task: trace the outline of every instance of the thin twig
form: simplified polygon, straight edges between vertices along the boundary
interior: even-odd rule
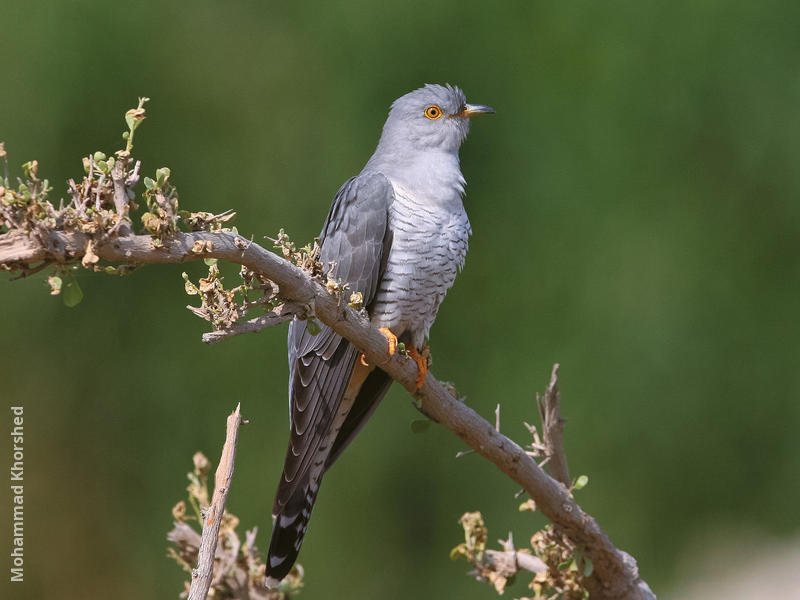
[[[14,281],[30,276],[39,272],[50,265],[50,263],[46,261],[34,267],[28,267],[26,266],[21,268],[21,273],[14,277],[10,278],[10,281]]]
[[[220,527],[225,506],[233,475],[236,450],[239,428],[242,421],[239,403],[234,412],[229,415],[227,422],[226,437],[218,467],[215,476],[215,485],[211,505],[204,511],[204,520],[199,551],[197,567],[192,571],[192,582],[187,600],[205,600],[212,581],[214,563]]]
[[[139,173],[141,165],[141,161],[137,160],[135,163],[134,168],[132,172],[129,177],[125,180],[124,184],[126,188],[131,188],[135,187],[138,182],[140,177]]]
[[[518,552],[512,549],[503,551],[489,549],[485,551],[485,557],[488,567],[497,572],[510,578],[517,574],[521,570],[536,573],[542,572],[547,570],[547,566],[540,558],[524,552]]]
[[[127,156],[120,156],[115,163],[111,173],[114,192],[113,197],[118,219],[112,230],[112,233],[119,232],[120,235],[125,235],[131,232],[129,220],[127,218],[129,204],[126,187],[126,182],[125,178],[126,172],[125,168],[128,158]],[[133,174],[137,177],[136,170]]]
[[[554,478],[562,483],[565,487],[570,488],[571,482],[568,465],[563,443],[563,426],[565,422],[560,413],[560,393],[558,389],[558,378],[559,364],[554,364],[550,381],[543,396],[537,395],[537,402],[542,422],[543,440],[546,447],[546,453],[549,459],[549,469]]]
[[[267,328],[275,326],[291,320],[296,315],[301,315],[305,313],[305,308],[293,303],[285,303],[266,314],[243,322],[237,323],[230,328],[209,332],[202,334],[202,341],[209,344],[213,344],[229,338],[247,333],[257,333]],[[187,308],[194,311],[195,307],[187,306]]]

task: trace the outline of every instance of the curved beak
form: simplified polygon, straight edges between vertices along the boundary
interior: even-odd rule
[[[495,110],[490,107],[485,105],[481,105],[465,104],[461,111],[453,116],[458,116],[464,118],[469,118],[476,115],[483,114],[494,114]]]

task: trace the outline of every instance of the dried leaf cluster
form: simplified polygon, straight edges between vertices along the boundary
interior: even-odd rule
[[[216,259],[206,259],[209,269],[207,277],[199,279],[197,285],[190,280],[188,274],[184,272],[185,290],[188,295],[198,295],[201,300],[201,307],[186,306],[189,310],[197,316],[210,322],[215,330],[228,329],[245,317],[248,312],[257,307],[263,307],[267,310],[272,310],[282,303],[278,296],[278,288],[276,284],[244,267],[240,269],[241,284],[229,289],[224,288],[222,276]]]
[[[487,549],[488,531],[480,512],[470,512],[463,514],[459,521],[464,531],[465,540],[451,551],[451,559],[465,559],[474,566],[469,573],[479,581],[487,582],[500,594],[504,593],[507,586],[514,583],[519,572],[533,573],[533,577],[528,586],[533,594],[519,600],[582,600],[589,597],[583,585],[583,578],[591,575],[592,563],[562,535],[547,526],[532,536],[529,548],[516,549],[510,532],[507,540],[499,540],[502,550]],[[524,510],[530,510],[526,503]]]
[[[256,331],[261,325],[270,326],[283,321],[285,316],[296,315],[300,318],[309,319],[309,330],[319,329],[313,305],[298,307],[291,303],[287,304],[279,295],[279,288],[274,282],[243,266],[238,273],[242,283],[227,289],[216,259],[205,259],[209,268],[208,275],[195,283],[190,280],[188,274],[184,272],[185,290],[188,295],[199,295],[201,302],[201,307],[186,306],[193,314],[208,321],[216,332],[236,333],[236,325],[248,331]],[[322,264],[319,260],[320,247],[317,238],[313,243],[298,249],[282,228],[275,239],[269,238],[284,257],[324,283]],[[270,312],[275,319],[263,321],[258,317],[244,323],[250,312],[259,308],[262,316]],[[210,242],[198,243],[191,249],[196,255],[213,251],[213,244],[209,247]],[[195,217],[199,219],[204,213],[195,213]],[[218,223],[219,215],[213,220]]]
[[[592,575],[593,566],[590,560],[563,535],[549,525],[533,534],[530,542],[533,553],[543,561],[547,569],[536,574],[529,586],[533,592],[533,596],[519,600],[559,599],[564,600],[582,600],[590,596],[583,584],[583,579]]]

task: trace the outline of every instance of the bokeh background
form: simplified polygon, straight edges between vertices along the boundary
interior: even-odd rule
[[[391,100],[429,81],[462,85],[471,101],[495,106],[497,115],[477,119],[461,155],[474,234],[465,270],[449,295],[431,335],[435,375],[457,384],[471,406],[488,418],[501,403],[503,432],[526,442],[523,420],[536,420],[534,392],[545,388],[552,363],[560,362],[571,471],[591,478],[578,499],[620,547],[635,555],[646,580],[663,597],[733,598],[742,578],[760,577],[759,590],[779,582],[782,597],[800,597],[795,567],[775,568],[776,561],[800,553],[800,370],[799,366],[800,224],[800,4],[791,0],[748,3],[718,0],[486,3],[473,0],[323,3],[171,1],[46,3],[0,0],[0,140],[6,142],[12,176],[24,161],[37,158],[57,197],[66,195],[65,179],[82,175],[81,155],[120,148],[124,112],[143,94],[152,98],[134,148],[146,175],[169,165],[185,209],[238,212],[238,231],[260,237],[284,228],[300,241],[317,234],[335,191],[372,153]],[[198,278],[204,267],[194,264],[150,267],[122,279],[80,272],[85,301],[72,310],[47,293],[43,275],[16,282],[0,277],[0,391],[5,406],[25,404],[26,582],[9,587],[12,598],[175,598],[186,576],[165,556],[171,506],[183,497],[194,450],[218,459],[226,416],[239,401],[250,423],[242,433],[229,506],[266,548],[272,499],[287,438],[285,328],[208,347],[199,342],[206,325],[184,309],[183,270]],[[308,598],[493,598],[494,591],[464,576],[468,565],[447,559],[462,534],[456,520],[464,511],[482,509],[494,539],[512,530],[521,544],[543,523],[540,516],[517,512],[516,486],[476,455],[455,460],[462,443],[441,427],[413,435],[409,423],[419,417],[403,391],[396,388],[326,480],[301,556]],[[772,565],[769,578],[755,567]],[[520,583],[507,595],[525,594]]]

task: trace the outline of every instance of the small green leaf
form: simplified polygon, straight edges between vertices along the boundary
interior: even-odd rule
[[[83,300],[83,293],[77,281],[71,273],[69,271],[65,272],[64,282],[61,293],[64,305],[70,308],[77,306]]]
[[[573,486],[573,490],[579,490],[585,487],[588,483],[589,479],[587,475],[580,475],[576,480]]]
[[[29,161],[23,164],[22,167],[25,174],[26,178],[33,179],[36,175],[38,167],[38,162],[35,160]]]
[[[416,434],[420,434],[426,432],[430,427],[430,420],[426,419],[419,420],[415,420],[411,422],[411,431]]]
[[[577,562],[574,558],[570,563],[569,567],[569,571],[576,572],[578,571],[578,567]]]
[[[107,158],[105,154],[102,152],[98,151],[94,153],[93,157],[96,164],[106,159]]]
[[[204,261],[205,264],[210,267],[211,266],[217,264],[218,259],[214,258],[205,258]]]
[[[153,179],[148,177],[144,177],[144,183],[146,188],[151,191],[155,189],[156,189],[156,183]]]
[[[592,561],[587,557],[584,557],[584,576],[587,577],[591,576],[594,570]]]
[[[163,167],[156,170],[156,177],[159,187],[160,187],[166,182],[169,177],[171,173],[170,169],[167,167]]]

